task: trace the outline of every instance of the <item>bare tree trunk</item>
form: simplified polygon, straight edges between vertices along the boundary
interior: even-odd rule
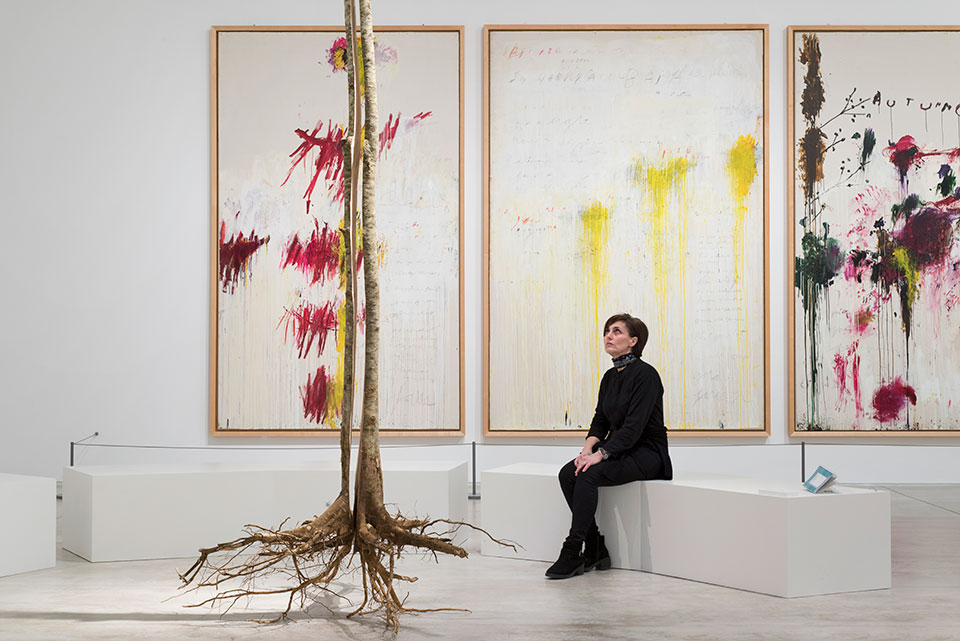
[[[347,65],[349,114],[347,133],[342,142],[342,148],[344,159],[344,180],[347,187],[344,192],[344,219],[343,223],[344,255],[341,273],[345,281],[345,326],[341,328],[344,333],[344,384],[342,400],[340,437],[341,459],[341,494],[349,501],[349,481],[355,381],[356,323],[356,209],[360,162],[362,147],[357,141],[356,124],[360,119],[360,102],[357,95],[359,87],[359,75],[356,63],[357,58],[355,18],[355,0],[345,0],[344,5],[346,39],[348,44],[345,56]]]
[[[367,514],[373,512],[385,512],[383,505],[382,475],[379,446],[378,404],[379,396],[378,374],[379,354],[379,320],[380,314],[377,251],[378,246],[375,219],[375,186],[379,145],[379,139],[375,47],[370,0],[359,0],[360,25],[364,75],[364,140],[362,198],[362,225],[364,258],[365,332],[364,383],[361,428],[358,461],[356,516],[358,523],[362,523]]]

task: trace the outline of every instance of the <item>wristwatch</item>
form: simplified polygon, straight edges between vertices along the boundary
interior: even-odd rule
[[[601,447],[596,450],[601,454],[602,460],[606,460],[608,459],[610,455],[609,454],[606,450]]]

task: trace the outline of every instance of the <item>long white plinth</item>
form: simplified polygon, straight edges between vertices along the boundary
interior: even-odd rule
[[[337,495],[341,483],[338,461],[308,463],[148,465],[65,467],[63,481],[63,547],[89,561],[109,561],[187,557],[196,556],[198,549],[240,537],[246,524],[274,527],[289,516],[288,526],[309,519],[322,512]],[[466,511],[466,462],[430,462],[383,463],[385,503],[396,505],[405,515],[462,519]]]
[[[483,527],[495,537],[509,539],[519,544],[517,550],[500,546],[484,537],[481,544],[481,554],[542,561],[555,561],[570,527],[571,514],[560,489],[558,478],[560,466],[540,463],[517,463],[482,472],[482,498],[481,515]],[[640,531],[641,483],[632,483],[618,487],[600,488],[597,521],[616,567],[640,569],[640,537],[625,534]]]
[[[484,471],[481,475],[481,522],[484,529],[497,539],[509,539],[517,544],[517,551],[498,545],[483,536],[481,544],[481,554],[544,561],[556,559],[563,541],[570,527],[570,511],[562,495],[558,480],[559,466],[539,463],[518,463]]]
[[[54,567],[56,562],[56,479],[40,477],[0,473],[0,512],[3,516],[0,528],[0,576],[4,576]]]
[[[891,584],[890,492],[838,486],[836,493],[812,495],[796,484],[726,477],[692,477],[671,481],[650,481],[637,484],[642,487],[643,523],[641,570],[786,597],[889,588]]]
[[[889,492],[842,487],[832,494],[811,495],[797,484],[703,474],[670,481],[647,481],[600,489],[597,521],[611,555],[613,567],[646,571],[786,597],[887,588],[891,586]],[[525,548],[515,552],[484,540],[482,554],[548,561],[555,560],[570,524],[570,515],[557,482],[558,466],[520,463],[483,472],[482,524],[494,537],[514,539]]]

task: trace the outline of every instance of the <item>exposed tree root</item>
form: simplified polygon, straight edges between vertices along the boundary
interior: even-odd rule
[[[296,604],[302,607],[318,593],[337,594],[328,587],[333,580],[351,572],[360,572],[364,599],[347,616],[381,613],[387,625],[397,631],[399,614],[456,610],[452,608],[421,609],[408,607],[396,590],[394,581],[415,582],[418,578],[397,573],[396,563],[406,549],[415,549],[444,554],[467,558],[468,552],[450,540],[462,526],[475,529],[500,544],[516,549],[512,543],[495,539],[482,529],[465,522],[442,519],[412,519],[388,514],[384,508],[377,509],[356,528],[346,494],[342,494],[323,514],[295,528],[274,530],[250,525],[246,536],[202,550],[191,567],[180,575],[184,587],[192,586],[189,591],[211,588],[218,590],[215,595],[188,606],[226,605],[225,613],[239,601],[250,597],[282,594],[288,596],[285,609],[274,619],[257,621],[264,623],[277,622],[287,617]],[[285,584],[259,587],[255,584],[276,576],[285,580]],[[349,568],[353,558],[359,561],[359,567]],[[444,526],[441,532],[433,531],[438,526]]]

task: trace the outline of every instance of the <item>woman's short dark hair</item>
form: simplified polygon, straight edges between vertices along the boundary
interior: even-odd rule
[[[649,332],[647,327],[643,321],[626,313],[612,315],[604,324],[603,332],[604,336],[611,324],[618,322],[623,322],[630,336],[637,338],[637,343],[630,349],[635,356],[640,357],[649,337]]]

